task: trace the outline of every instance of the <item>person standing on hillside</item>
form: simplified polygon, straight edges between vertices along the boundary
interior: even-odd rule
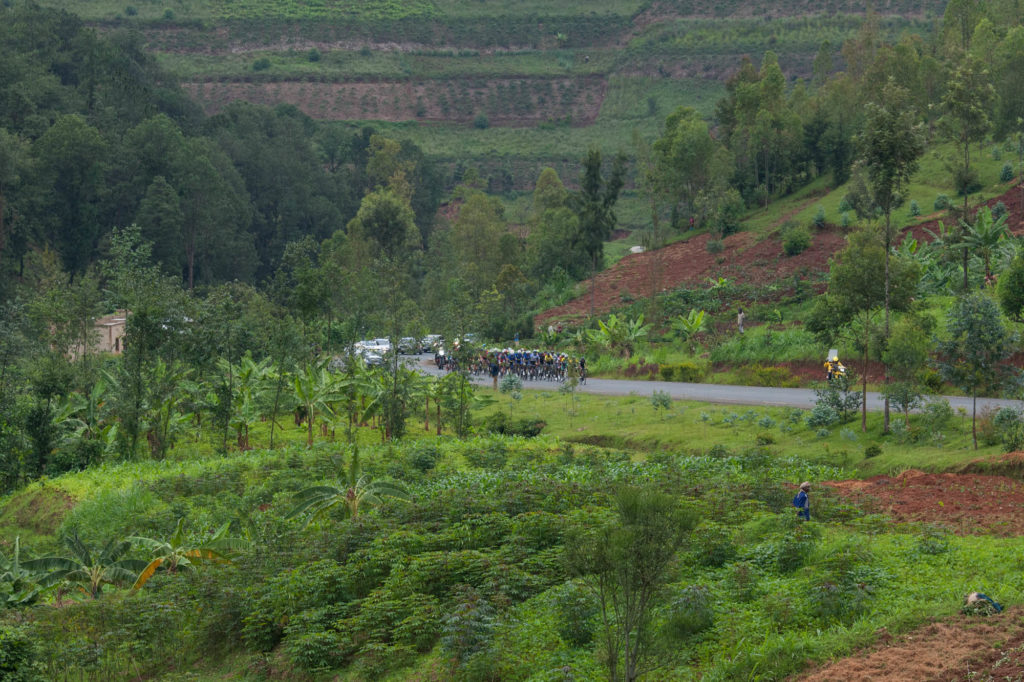
[[[809,502],[808,493],[810,490],[810,483],[806,481],[800,484],[799,491],[792,501],[793,506],[798,508],[797,517],[801,519],[809,521]]]
[[[738,330],[740,334],[744,334],[744,325],[745,315],[744,311],[742,307],[740,307],[737,314],[737,320]]]

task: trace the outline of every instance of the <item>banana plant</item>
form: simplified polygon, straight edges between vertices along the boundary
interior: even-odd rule
[[[407,490],[398,483],[372,480],[361,472],[358,448],[354,448],[349,468],[345,472],[345,477],[334,486],[315,486],[299,491],[294,498],[295,506],[285,517],[289,519],[304,515],[306,519],[305,526],[332,509],[340,506],[345,518],[357,518],[362,507],[381,505],[385,499],[409,500],[410,496]]]
[[[672,321],[671,326],[673,330],[677,333],[682,341],[688,344],[691,352],[693,352],[693,342],[696,335],[708,331],[708,321],[704,310],[691,309],[686,316],[679,315]]]
[[[6,589],[0,590],[0,607],[15,608],[30,605],[36,601],[43,588],[38,582],[40,575],[32,560],[23,562],[21,558],[20,545],[20,537],[15,537],[12,555],[7,556],[0,550],[0,586],[6,585]]]
[[[180,570],[194,570],[199,563],[231,563],[231,552],[247,548],[249,543],[243,539],[225,536],[230,524],[225,522],[210,538],[196,538],[186,534],[184,526],[184,518],[179,518],[175,531],[166,541],[137,536],[127,538],[130,542],[140,545],[149,551],[153,557],[136,578],[132,590],[139,590],[160,568],[172,574]]]
[[[293,377],[294,397],[305,410],[307,425],[307,447],[311,447],[313,443],[313,427],[317,417],[331,412],[330,404],[335,400],[335,383],[333,377],[324,365],[307,365]]]
[[[71,554],[71,558],[55,557],[35,560],[31,563],[33,568],[50,572],[39,581],[42,586],[50,586],[63,582],[71,583],[76,586],[84,593],[94,599],[101,595],[103,586],[109,584],[128,584],[134,582],[138,574],[146,568],[148,561],[124,558],[133,545],[129,540],[110,540],[98,551],[85,544],[76,534],[64,537],[64,544]]]

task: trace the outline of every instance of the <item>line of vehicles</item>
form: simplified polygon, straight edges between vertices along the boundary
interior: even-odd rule
[[[395,345],[398,355],[409,355],[444,352],[444,338],[438,334],[431,334],[420,339],[409,337],[400,338]],[[357,341],[353,346],[355,354],[368,365],[380,365],[386,355],[392,352],[392,341],[387,338],[374,338]],[[466,334],[465,341],[469,343],[475,343],[477,339],[475,334]]]

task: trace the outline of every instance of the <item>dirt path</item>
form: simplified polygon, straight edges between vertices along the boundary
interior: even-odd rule
[[[863,653],[833,662],[791,679],[801,682],[925,682],[972,680],[1020,680],[1024,671],[1024,627],[1021,607],[1011,607],[1001,614],[985,618],[962,616],[943,622],[929,624],[895,639],[885,631],[879,632],[879,639],[874,647]]]

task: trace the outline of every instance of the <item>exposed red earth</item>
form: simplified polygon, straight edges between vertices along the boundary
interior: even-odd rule
[[[584,283],[585,294],[563,305],[547,310],[535,316],[535,324],[540,328],[555,320],[570,325],[586,319],[592,313],[600,315],[622,306],[625,300],[639,299],[682,286],[693,287],[709,285],[708,279],[726,278],[741,282],[767,285],[804,273],[826,272],[830,258],[845,245],[845,238],[840,227],[831,225],[814,233],[811,246],[799,255],[789,257],[784,254],[777,232],[761,238],[747,231],[725,238],[723,251],[714,255],[706,250],[710,235],[702,234],[655,251],[629,255],[596,276],[592,293],[589,281]],[[1002,195],[985,202],[991,207],[1001,200],[1007,207],[1011,216],[1010,230],[1016,234],[1024,233],[1021,188],[1013,186]],[[924,242],[931,239],[929,231],[938,233],[941,214],[934,214],[903,233]],[[786,294],[784,286],[779,288],[779,297]]]

